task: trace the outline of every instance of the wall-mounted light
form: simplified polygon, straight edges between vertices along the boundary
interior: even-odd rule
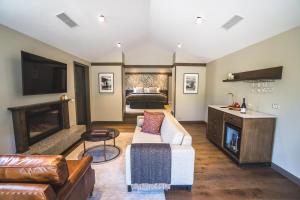
[[[177,43],[177,48],[181,48],[182,46],[182,44],[181,43]]]
[[[121,48],[121,46],[122,46],[120,42],[119,42],[115,45],[119,48]]]
[[[106,22],[105,21],[105,19],[104,15],[100,15],[99,17],[99,21],[102,23]]]

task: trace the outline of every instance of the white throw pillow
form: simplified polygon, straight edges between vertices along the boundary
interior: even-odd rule
[[[143,93],[144,90],[143,87],[135,87],[133,91],[135,93]]]
[[[148,88],[144,88],[144,93],[150,93],[150,89]]]
[[[157,93],[157,87],[149,87],[150,94],[151,93]]]

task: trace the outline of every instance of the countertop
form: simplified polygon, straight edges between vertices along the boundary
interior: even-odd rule
[[[220,105],[209,105],[209,107],[222,111],[226,113],[227,113],[243,118],[276,118],[276,116],[274,115],[262,113],[249,110],[247,110],[246,114],[243,114],[239,112],[241,111],[230,110],[227,108],[220,108],[225,106]]]

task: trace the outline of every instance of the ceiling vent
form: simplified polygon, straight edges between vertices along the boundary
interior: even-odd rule
[[[238,15],[235,15],[223,25],[222,26],[223,29],[228,30],[234,26],[242,20],[243,20],[243,17],[242,17]]]
[[[78,26],[78,24],[71,19],[66,13],[61,13],[55,16],[59,17],[58,18],[68,26],[71,28]]]

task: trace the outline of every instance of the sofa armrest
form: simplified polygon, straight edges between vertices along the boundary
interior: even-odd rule
[[[24,183],[0,183],[0,199],[11,200],[54,200],[56,199],[56,195],[52,187],[48,184],[44,184]]]
[[[144,122],[144,116],[137,116],[137,125],[138,127],[142,127]]]
[[[85,156],[80,160],[67,160],[67,163],[69,171],[69,177],[66,184],[60,189],[57,195],[59,199],[62,197],[68,197],[80,182],[83,177],[89,172],[90,173],[89,178],[90,181],[93,186],[95,182],[95,176],[94,171],[95,170],[91,169],[92,157],[90,156]],[[87,191],[90,192],[92,191]]]
[[[171,145],[172,157],[172,163],[171,184],[174,185],[192,185],[194,180],[194,168],[195,156],[195,152],[194,148],[190,145]]]

